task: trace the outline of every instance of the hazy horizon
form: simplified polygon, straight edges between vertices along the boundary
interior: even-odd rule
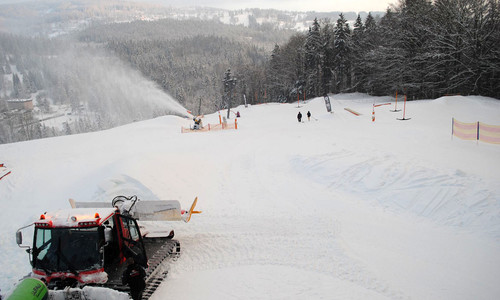
[[[352,11],[356,12],[365,11],[385,11],[391,4],[395,4],[398,0],[314,0],[310,1],[296,0],[245,0],[241,1],[227,0],[131,0],[122,2],[128,2],[159,3],[165,5],[169,5],[177,7],[196,6],[220,8],[230,10],[250,8],[272,9],[292,11],[312,11],[321,12],[344,11]],[[44,2],[47,0],[0,0],[0,4],[9,4],[25,2]]]

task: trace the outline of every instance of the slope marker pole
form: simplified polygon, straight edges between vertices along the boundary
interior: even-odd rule
[[[396,91],[396,93],[395,106],[394,110],[391,110],[391,112],[398,112],[401,111],[397,109],[397,103],[398,91]]]
[[[406,118],[405,115],[406,107],[407,95],[405,94],[404,106],[403,113],[403,118],[396,118],[399,120],[408,120],[412,118]]]

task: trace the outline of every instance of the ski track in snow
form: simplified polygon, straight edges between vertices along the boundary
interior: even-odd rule
[[[179,134],[179,128],[190,122],[173,116],[128,125],[102,132],[0,146],[13,173],[0,182],[0,206],[6,213],[7,225],[0,232],[0,262],[4,268],[0,281],[3,293],[30,270],[26,253],[15,245],[14,233],[20,227],[33,221],[43,211],[68,207],[67,198],[86,201],[110,201],[117,194],[137,193],[142,200],[179,199],[183,208],[188,207],[196,195],[202,215],[195,215],[189,224],[162,224],[175,229],[183,254],[170,267],[169,276],[151,299],[276,299],[489,299],[498,294],[500,222],[500,189],[497,183],[498,146],[484,145],[478,146],[462,141],[449,141],[450,118],[442,113],[449,110],[466,121],[471,109],[493,125],[499,109],[497,103],[481,98],[450,97],[433,101],[417,101],[408,105],[412,122],[395,121],[395,114],[377,108],[377,122],[371,123],[370,116],[373,102],[386,102],[391,99],[352,94],[331,97],[334,114],[325,113],[323,98],[309,101],[298,108],[291,104],[268,104],[237,108],[242,111],[238,131]],[[308,109],[318,121],[298,123],[295,117],[299,109],[304,116]],[[218,115],[207,115],[205,123],[217,123]],[[363,114],[359,118],[344,110],[347,106]]]
[[[500,229],[497,225],[500,211],[500,202],[495,197],[500,194],[500,186],[493,190],[479,178],[472,176],[465,176],[459,169],[452,173],[418,165],[404,165],[393,157],[385,155],[379,158],[370,158],[366,159],[344,150],[337,153],[330,153],[317,157],[299,157],[294,160],[298,170],[309,170],[307,177],[316,182],[322,182],[333,190],[343,190],[354,194],[365,193],[365,199],[371,199],[384,207],[400,211],[409,211],[418,216],[426,217],[444,225],[458,226],[474,231],[476,222],[483,227],[490,228],[486,233],[500,241]]]
[[[201,220],[197,221],[199,227],[211,234],[201,233],[186,237],[181,237],[183,248],[182,257],[172,268],[171,272],[189,272],[246,266],[291,266],[300,270],[320,272],[339,279],[351,282],[364,289],[371,290],[376,294],[391,299],[406,299],[401,292],[395,291],[372,275],[358,263],[344,253],[344,249],[338,244],[337,237],[341,225],[330,216],[321,213],[319,209],[314,209],[303,207],[311,204],[304,181],[304,173],[300,170],[283,170],[283,165],[287,165],[288,157],[271,157],[266,149],[261,149],[248,153],[236,146],[238,155],[228,155],[224,158],[230,162],[217,170],[219,187],[222,202],[226,201],[231,209],[220,214],[209,210],[215,221],[204,224]],[[292,189],[303,200],[290,199],[289,203],[281,200],[283,191]],[[238,195],[247,195],[261,204],[246,206],[245,201],[238,201]],[[260,176],[271,173],[278,178],[289,178],[284,182]],[[235,191],[233,186],[245,189]],[[244,182],[252,182],[251,186]]]
[[[315,216],[306,216],[302,219],[280,220],[274,217],[260,218],[256,217],[252,220],[246,220],[239,217],[228,218],[224,217],[219,220],[217,228],[204,223],[199,225],[210,230],[211,234],[188,234],[182,237],[183,250],[182,256],[176,264],[172,265],[171,273],[175,279],[176,273],[230,268],[246,266],[286,266],[307,272],[312,271],[350,282],[364,289],[371,290],[387,299],[408,299],[401,292],[397,292],[378,280],[359,264],[344,254],[344,250],[337,241],[336,235],[338,230],[334,221],[327,225],[310,222]],[[325,232],[317,230],[318,226],[330,229]],[[252,228],[251,232],[242,232],[241,228]]]

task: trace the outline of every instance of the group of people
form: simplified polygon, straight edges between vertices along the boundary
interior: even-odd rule
[[[193,118],[194,124],[194,125],[192,129],[197,130],[202,128],[202,121],[200,117],[198,116]],[[299,112],[297,116],[298,122],[302,122],[302,115],[300,111]],[[308,121],[310,121],[311,116],[312,116],[310,111],[308,111],[307,114]],[[240,117],[240,114],[238,110],[236,117]]]
[[[300,111],[299,112],[297,116],[298,122],[302,122],[302,115]],[[308,121],[310,121],[311,115],[310,111],[308,111],[307,114]]]

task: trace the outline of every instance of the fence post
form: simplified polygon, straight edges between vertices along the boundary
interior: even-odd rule
[[[480,131],[480,123],[478,120],[477,125],[477,146],[478,144],[478,143],[480,136],[479,137]]]
[[[453,135],[455,132],[454,133],[455,127],[454,129],[455,125],[455,118],[453,117],[451,117],[451,139],[453,142]]]

